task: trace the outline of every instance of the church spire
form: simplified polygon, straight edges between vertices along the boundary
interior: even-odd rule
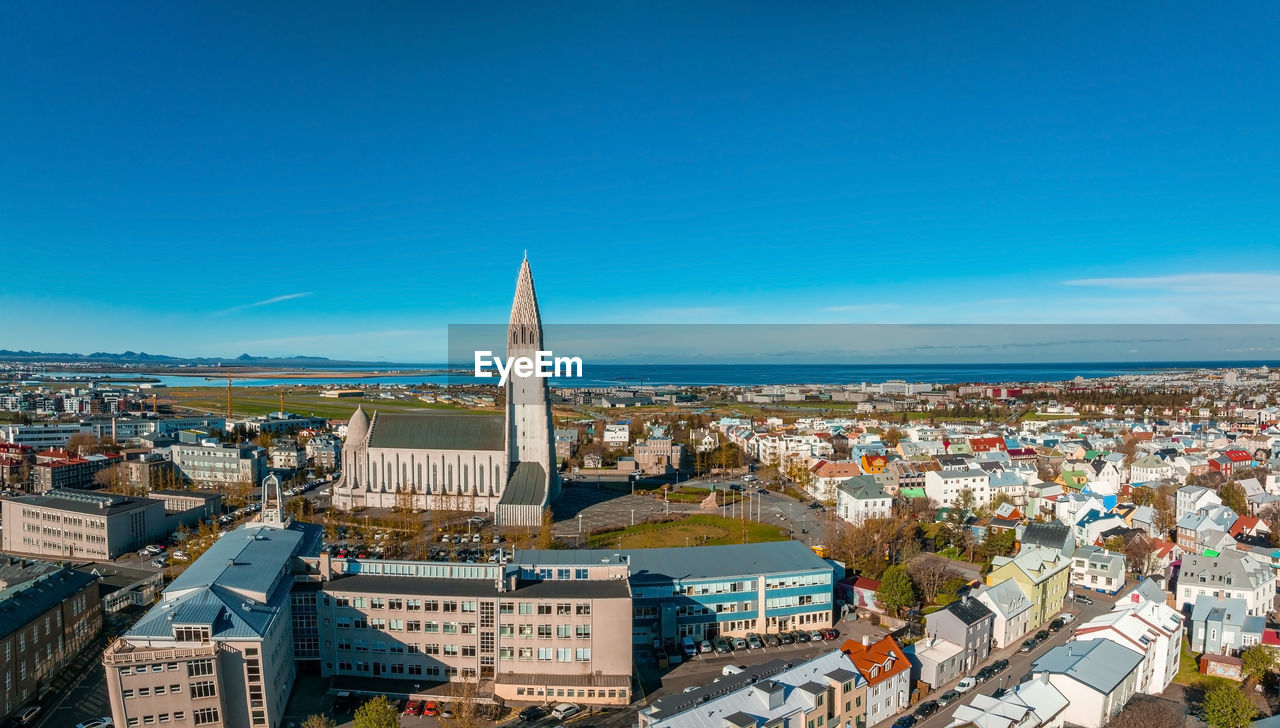
[[[536,350],[540,349],[542,344],[542,331],[540,315],[531,271],[526,252],[518,276],[509,325],[508,353],[515,349]]]

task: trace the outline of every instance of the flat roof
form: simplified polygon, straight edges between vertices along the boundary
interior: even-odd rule
[[[3,500],[29,506],[67,511],[89,515],[110,516],[146,507],[152,504],[164,505],[160,500],[107,493],[70,489],[55,489],[44,494],[8,497]]]
[[[522,566],[599,565],[603,563],[618,563],[618,555],[630,558],[630,579],[632,583],[659,582],[669,580],[718,578],[725,577],[756,577],[763,574],[789,573],[833,569],[831,565],[816,555],[808,546],[798,541],[779,541],[763,543],[689,547],[615,550],[601,549],[571,550],[534,550],[516,551],[512,562]]]
[[[490,597],[494,596],[537,599],[572,599],[629,598],[630,590],[626,580],[550,580],[525,584],[512,591],[499,593],[492,579],[443,579],[363,574],[336,577],[322,585],[325,590],[393,595],[400,594],[423,596]]]

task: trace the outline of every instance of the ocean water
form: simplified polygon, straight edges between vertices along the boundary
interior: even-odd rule
[[[1015,383],[1071,380],[1078,376],[1088,379],[1159,371],[1233,368],[1254,368],[1274,363],[1262,361],[1206,361],[1196,362],[977,363],[973,364],[699,364],[691,365],[655,364],[584,364],[583,378],[554,378],[551,386],[588,387],[654,385],[715,385],[748,386],[783,384],[841,384],[876,383],[892,380],[941,384],[970,383]],[[239,386],[399,384],[495,384],[496,379],[480,380],[468,374],[446,372],[441,364],[399,365],[393,368],[436,369],[431,373],[412,375],[394,373],[378,376],[354,377],[335,371],[332,377],[309,379],[280,378],[248,379],[232,378],[233,383]],[[196,377],[165,375],[150,375],[171,387],[223,386],[226,380],[204,375]],[[341,370],[355,372],[386,371],[391,368],[351,368]]]

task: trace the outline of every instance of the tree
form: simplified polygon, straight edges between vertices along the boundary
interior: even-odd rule
[[[1222,500],[1223,504],[1230,508],[1237,514],[1244,515],[1249,513],[1249,509],[1247,495],[1242,486],[1235,482],[1230,482],[1223,485],[1219,490],[1219,496]]]
[[[1182,706],[1173,702],[1152,696],[1138,694],[1133,696],[1122,711],[1107,724],[1108,728],[1184,728],[1186,717]]]
[[[379,695],[366,702],[357,709],[354,715],[353,728],[399,728],[400,724],[399,712],[394,704],[384,695]]]
[[[322,714],[312,714],[301,724],[301,728],[336,728],[336,722],[331,718]]]
[[[553,525],[553,516],[550,507],[543,509],[542,519],[537,538],[537,548],[545,550],[554,548],[555,544],[554,534],[552,529]]]
[[[1103,545],[1105,550],[1115,552],[1123,552],[1125,547],[1124,540],[1122,536],[1117,535],[1106,538]]]
[[[1259,644],[1250,647],[1241,654],[1243,672],[1247,678],[1254,682],[1259,682],[1277,666],[1277,658],[1273,647]]]
[[[1205,720],[1211,728],[1248,728],[1257,713],[1257,709],[1248,697],[1233,684],[1218,684],[1207,692],[1204,699],[1203,708]]]
[[[881,436],[881,440],[887,448],[893,449],[897,447],[904,437],[904,433],[896,427],[891,427]]]
[[[916,588],[906,568],[899,565],[894,565],[887,568],[881,577],[881,586],[876,592],[876,601],[883,609],[890,610],[895,616],[900,615],[902,609],[913,606],[917,603]]]
[[[926,603],[933,603],[937,597],[939,591],[952,575],[949,565],[942,559],[929,555],[922,554],[913,559],[908,565],[907,569],[912,581],[918,589],[922,600]]]
[[[936,602],[939,606],[945,606],[955,601],[959,598],[960,590],[968,584],[969,580],[962,576],[957,575],[950,578],[939,590]]]
[[[1130,540],[1124,549],[1127,563],[1131,571],[1139,577],[1144,577],[1150,574],[1156,569],[1157,561],[1155,549],[1145,536],[1140,535]]]
[[[447,718],[442,716],[438,719],[438,723],[444,728],[479,728],[484,721],[481,712],[481,707],[477,699],[478,685],[473,679],[450,682],[448,704],[453,716]]]

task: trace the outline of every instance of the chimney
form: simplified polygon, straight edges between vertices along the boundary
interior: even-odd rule
[[[1131,603],[1137,604],[1140,600],[1139,594],[1136,590],[1131,593]]]
[[[870,644],[870,637],[868,634],[864,634],[861,639],[862,645],[865,648],[869,648]]]

